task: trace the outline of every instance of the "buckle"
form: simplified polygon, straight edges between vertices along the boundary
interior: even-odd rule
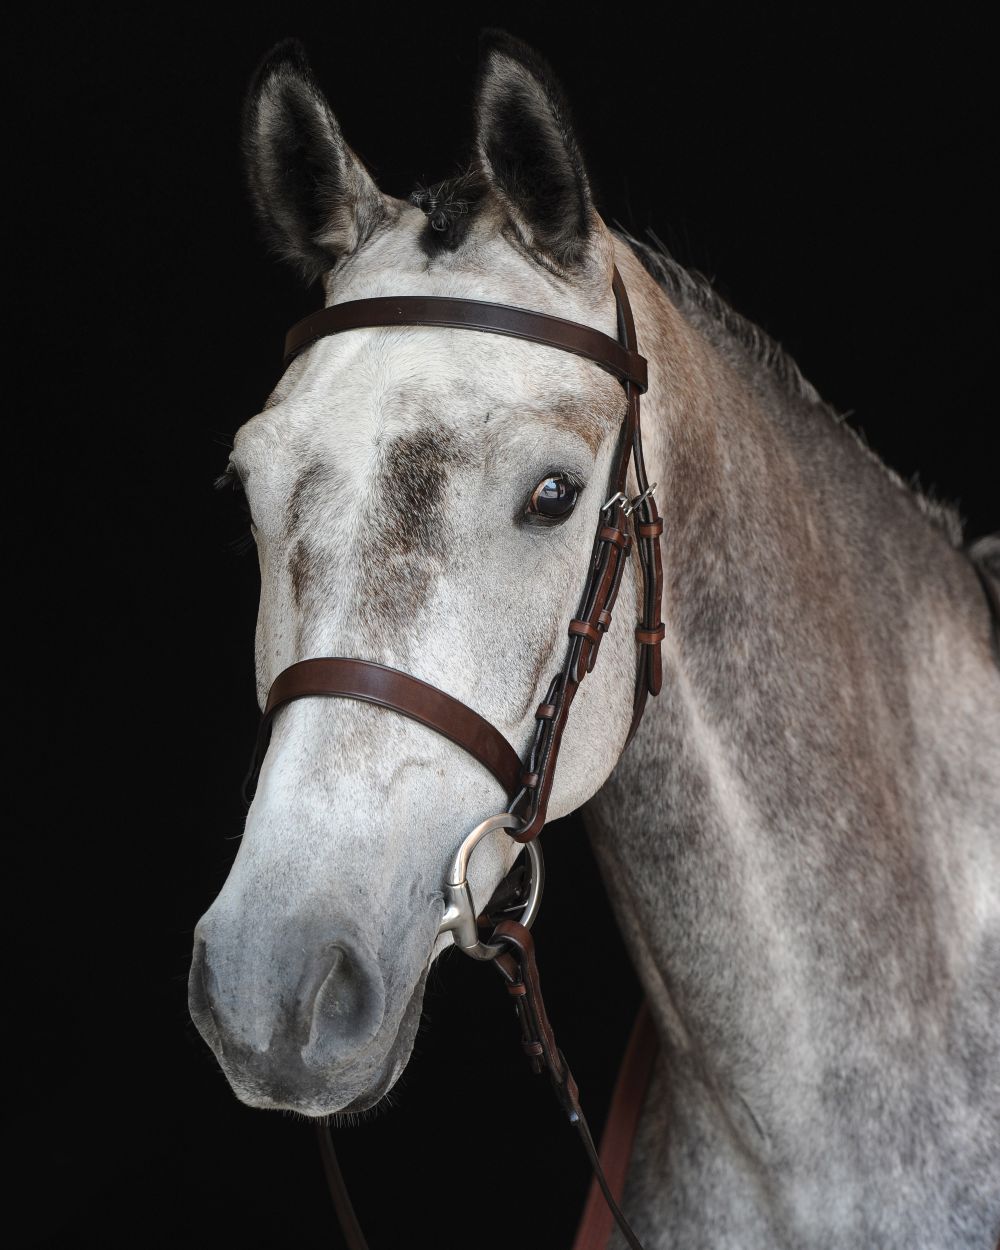
[[[654,497],[654,493],[657,483],[655,482],[650,485],[630,502],[627,501],[623,510],[626,516],[630,516],[639,506],[645,499]]]
[[[509,831],[525,827],[519,818],[508,812],[484,820],[463,840],[456,853],[446,879],[444,890],[445,909],[437,934],[451,930],[454,944],[466,954],[478,960],[492,960],[504,950],[503,944],[481,941],[477,926],[477,912],[468,883],[468,866],[473,850],[484,837],[500,829]],[[536,839],[521,847],[527,853],[531,871],[529,895],[519,923],[529,929],[539,910],[544,883],[544,862]]]

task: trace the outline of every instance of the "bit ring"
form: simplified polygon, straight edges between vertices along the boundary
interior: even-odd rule
[[[472,958],[484,961],[494,958],[505,949],[501,944],[485,943],[479,937],[476,921],[476,910],[467,878],[469,861],[475,848],[484,837],[499,829],[511,830],[522,826],[523,822],[512,813],[506,812],[485,820],[473,829],[458,848],[447,876],[444,892],[446,907],[437,933],[451,932],[455,945]],[[529,896],[519,923],[529,929],[538,915],[544,883],[544,863],[540,847],[535,839],[523,845],[531,861],[531,882]]]

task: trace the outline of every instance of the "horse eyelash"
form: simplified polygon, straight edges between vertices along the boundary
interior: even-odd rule
[[[256,545],[252,534],[249,530],[228,542],[228,549],[236,556],[243,556],[255,549]]]
[[[213,483],[214,490],[222,490],[228,487],[240,493],[245,493],[243,483],[231,462],[227,466],[223,473],[216,477]]]
[[[230,487],[238,495],[252,527],[253,523],[243,483],[231,461],[222,473],[215,478],[213,484],[214,490],[223,490]],[[228,549],[237,556],[245,555],[256,546],[252,531],[249,529],[227,543]]]

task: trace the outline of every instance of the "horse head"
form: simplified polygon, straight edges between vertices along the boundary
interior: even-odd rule
[[[535,732],[537,707],[561,662],[621,433],[626,397],[618,380],[588,360],[532,342],[423,325],[357,329],[317,341],[293,359],[261,411],[241,426],[224,476],[247,496],[262,575],[255,664],[261,707],[278,672],[309,657],[354,657],[404,671],[460,700],[496,727],[523,758]],[[446,870],[468,829],[507,806],[501,784],[457,745],[392,710],[340,698],[291,702],[277,713],[238,853],[221,892],[197,925],[189,991],[192,1016],[241,1101],[313,1115],[370,1107],[391,1088],[410,1057],[428,969],[452,938],[441,931]],[[487,42],[475,94],[475,150],[467,173],[402,201],[383,194],[346,142],[297,42],[283,42],[261,63],[246,97],[243,142],[252,199],[274,248],[310,279],[322,278],[327,305],[382,296],[428,295],[492,301],[554,315],[616,335],[615,241],[598,214],[564,96],[540,57],[496,32]],[[623,749],[632,719],[637,652],[630,628],[620,628],[603,641],[602,662],[579,690],[548,807],[551,818],[573,811],[602,787]],[[520,848],[500,833],[486,840],[469,867],[472,894],[485,902],[510,868]],[[640,590],[630,565],[621,581],[623,602],[631,605]]]

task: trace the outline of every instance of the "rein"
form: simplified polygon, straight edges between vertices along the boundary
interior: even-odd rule
[[[618,1207],[638,1116],[656,1052],[656,1040],[645,1005],[640,1012],[612,1104],[599,1158],[581,1108],[576,1084],[555,1039],[544,1007],[530,928],[540,902],[543,874],[541,854],[535,841],[544,825],[563,733],[576,692],[597,661],[601,642],[610,625],[628,557],[636,549],[643,583],[641,614],[635,629],[637,666],[632,718],[625,747],[636,733],[649,695],[659,693],[662,679],[662,568],[659,541],[663,528],[644,465],[640,421],[640,395],[648,388],[646,361],[638,352],[632,310],[617,267],[612,281],[617,311],[617,339],[579,323],[512,306],[475,300],[414,296],[363,299],[323,308],[293,325],[285,340],[285,365],[322,337],[358,328],[429,325],[508,335],[579,355],[618,377],[626,393],[626,410],[604,502],[596,518],[595,537],[576,614],[568,621],[566,658],[549,683],[537,710],[534,736],[523,761],[498,729],[461,701],[403,671],[361,659],[345,657],[308,658],[289,666],[275,678],[267,698],[243,795],[251,801],[269,742],[274,715],[295,699],[318,696],[352,698],[394,710],[451,739],[493,774],[509,797],[507,811],[482,822],[461,842],[445,884],[445,912],[438,932],[450,931],[457,946],[474,958],[493,962],[514,1002],[521,1027],[523,1049],[535,1073],[547,1072],[558,1100],[580,1136],[595,1176],[575,1250],[598,1250],[606,1244],[613,1216],[632,1250],[643,1250]],[[480,939],[481,922],[467,884],[467,863],[480,839],[500,829],[528,849],[531,868],[530,891],[520,920],[500,919],[487,942]],[[318,1126],[323,1165],[350,1250],[368,1250],[325,1127]],[[633,463],[638,493],[631,499],[626,492],[629,464]]]

